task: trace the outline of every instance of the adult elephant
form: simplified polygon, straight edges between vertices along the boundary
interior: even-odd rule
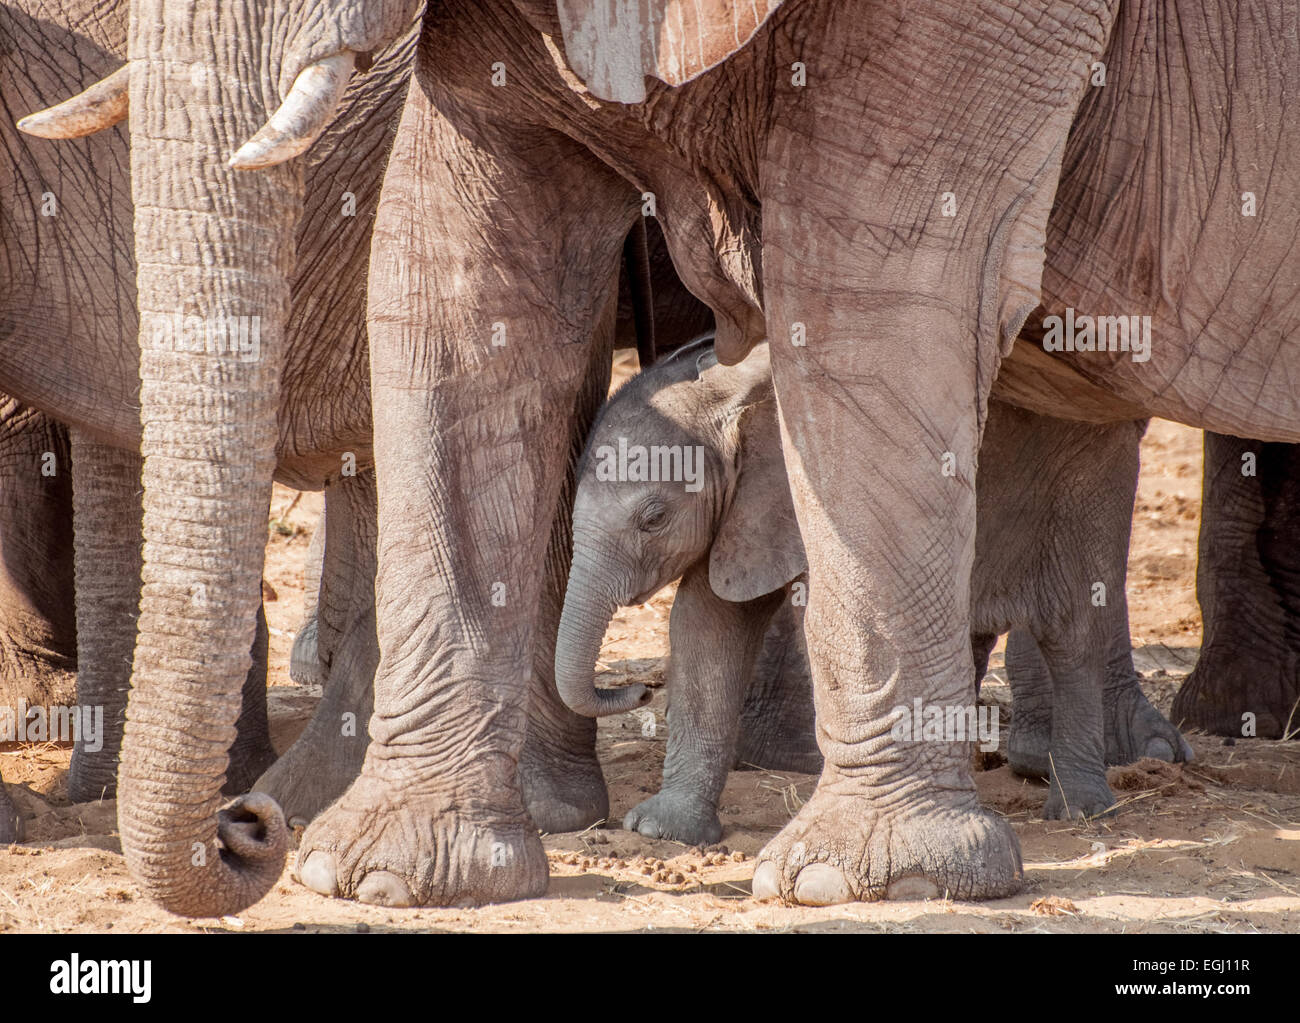
[[[375,22],[365,73],[348,90],[321,68],[306,75],[338,84],[324,113],[326,139],[312,157],[275,177],[233,173],[224,132],[266,114],[265,94],[243,88],[244,58],[216,43],[218,35],[249,27],[238,15],[212,4],[164,25],[161,4],[136,9],[137,51],[165,57],[162,63],[139,59],[72,100],[22,121],[24,130],[55,138],[110,128],[129,110],[142,355],[139,390],[124,394],[122,429],[143,444],[145,567],[119,807],[126,857],[148,893],[179,913],[211,913],[254,900],[279,876],[285,842],[279,809],[259,792],[217,815],[223,766],[254,623],[261,571],[261,545],[270,475],[298,488],[328,487],[329,537],[360,529],[325,565],[334,582],[330,686],[310,734],[334,739],[334,745],[303,743],[258,784],[308,817],[340,779],[350,780],[355,731],[342,736],[340,715],[364,722],[374,628],[366,564],[374,549],[365,539],[370,430],[363,301],[372,207],[413,50],[412,9]],[[594,751],[594,724],[561,705],[551,682],[550,650],[537,656],[525,773],[531,815],[551,830],[585,826],[604,816],[608,798]],[[553,615],[557,618],[569,547],[564,525],[550,543]],[[295,90],[275,124],[293,123],[313,106],[307,86]],[[51,100],[30,86],[12,102],[32,110]],[[605,393],[596,370],[587,403],[593,409]],[[81,62],[87,68],[111,62],[112,47]],[[185,775],[161,771],[159,763],[192,763]],[[175,138],[182,109],[196,130]],[[101,361],[120,368],[120,352],[108,350]],[[37,152],[58,153],[54,145],[28,142]],[[251,261],[257,273],[226,272]]]
[[[1226,203],[1236,167],[1294,167],[1297,137],[1280,104],[1297,37],[1265,10],[1175,17],[1174,0],[1118,5],[1113,0],[888,4],[880,0],[560,0],[443,0],[430,5],[376,224],[368,299],[380,520],[376,605],[381,651],[369,748],[360,779],[305,832],[298,871],[313,889],[394,904],[480,901],[540,893],[548,872],[519,784],[527,689],[564,470],[598,381],[622,238],[652,202],[685,283],[718,314],[718,354],[731,362],[769,336],[788,467],[811,574],[807,632],[825,769],[817,790],[759,861],[754,892],[809,903],[927,894],[1001,896],[1020,885],[1019,849],[1008,824],[979,808],[963,748],[902,749],[889,741],[890,710],[913,700],[956,705],[973,700],[968,607],[974,536],[973,476],[990,386],[1032,310],[1151,314],[1159,340],[1144,363],[1118,353],[1079,352],[1060,366],[1025,357],[1026,393],[1057,413],[1085,399],[1116,418],[1154,413],[1267,440],[1300,440],[1293,350],[1282,343],[1295,301],[1275,282],[1296,221],[1287,195],[1271,197],[1248,222]],[[132,25],[132,127],[144,315],[283,310],[298,185],[293,163],[329,117],[350,68],[404,25],[408,5],[263,3],[174,7],[137,0]],[[280,332],[265,327],[266,359],[226,375],[150,350],[144,354],[146,493],[162,489],[167,465],[213,465],[146,513],[147,561],[167,562],[167,538],[187,511],[249,524],[248,481],[270,478],[269,404]],[[186,573],[149,568],[140,652],[156,652],[184,602]],[[263,859],[252,839],[229,846],[205,906],[241,904]],[[255,580],[222,530],[209,531],[203,549],[238,566],[220,591],[224,621],[250,618]],[[169,132],[184,83],[168,78],[197,61],[217,70],[187,104],[184,132]],[[200,679],[150,670],[152,692],[194,693]],[[634,689],[603,698],[603,711],[622,710],[640,698]],[[1108,87],[1089,86],[1090,65],[1105,55]],[[1192,117],[1212,110],[1216,135]],[[158,273],[168,244],[182,255]]]

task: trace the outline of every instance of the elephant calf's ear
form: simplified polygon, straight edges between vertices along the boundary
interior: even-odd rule
[[[781,588],[806,570],[806,558],[795,514],[785,468],[774,401],[765,401],[741,412],[738,475],[709,555],[709,579],[712,590],[723,599],[735,602],[749,601]]]

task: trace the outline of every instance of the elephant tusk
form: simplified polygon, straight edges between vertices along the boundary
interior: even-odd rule
[[[47,139],[69,139],[87,136],[111,127],[128,116],[129,63],[77,95],[52,107],[28,115],[17,122],[18,129],[29,135]]]
[[[344,51],[311,64],[298,74],[287,97],[263,127],[236,152],[228,163],[236,170],[254,170],[275,166],[301,154],[318,138],[334,114],[355,66],[356,54],[350,51]]]

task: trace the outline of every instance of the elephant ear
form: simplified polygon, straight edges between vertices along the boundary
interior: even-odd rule
[[[558,10],[568,62],[594,96],[615,102],[638,103],[646,99],[644,76],[651,75],[675,87],[697,77],[741,49],[784,0],[558,0]]]
[[[808,569],[791,495],[783,456],[775,399],[770,392],[765,400],[742,407],[734,428],[738,431],[736,475],[709,557],[709,585],[718,596],[735,603],[751,600],[779,589]]]

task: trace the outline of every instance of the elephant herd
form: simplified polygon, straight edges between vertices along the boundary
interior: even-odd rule
[[[116,796],[123,854],[142,891],[173,913],[213,917],[256,903],[278,879],[298,824],[297,879],[318,893],[389,905],[474,904],[541,895],[549,870],[538,832],[585,829],[611,812],[595,744],[595,717],[635,709],[644,692],[594,686],[601,639],[615,609],[680,578],[670,626],[672,703],[663,790],[627,813],[626,827],[688,842],[716,841],[721,784],[737,760],[822,771],[816,791],[758,859],[754,895],[808,904],[933,894],[996,898],[1021,885],[1020,849],[1008,823],[978,804],[967,742],[899,730],[899,712],[970,712],[994,641],[1008,632],[1013,769],[1050,778],[1045,814],[1089,817],[1113,806],[1104,767],[1146,756],[1185,760],[1191,748],[1142,695],[1132,661],[1124,583],[1140,436],[1153,414],[1208,430],[1198,587],[1207,626],[1200,662],[1173,705],[1174,724],[1279,738],[1300,724],[1300,393],[1300,200],[1288,186],[1300,168],[1300,3],[1242,0],[1233,8],[1185,0],[200,0],[0,2],[0,389],[2,694],[45,700],[76,675],[76,705],[104,708],[105,742],[74,747],[68,792],[75,802]],[[294,650],[294,676],[324,682],[324,697],[301,739],[277,760],[266,733],[263,544],[272,482],[326,493],[312,576],[313,610]],[[613,347],[636,343],[647,368],[606,403]],[[629,450],[657,452],[659,473],[627,472]],[[16,818],[0,787],[0,837],[12,838]]]

